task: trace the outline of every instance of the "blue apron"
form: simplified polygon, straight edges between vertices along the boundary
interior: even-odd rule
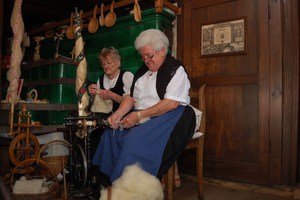
[[[100,166],[100,171],[108,175],[112,182],[121,176],[123,169],[127,166],[138,162],[144,170],[155,176],[156,176],[160,166],[164,150],[171,133],[184,110],[184,106],[179,106],[179,107],[162,115],[156,117],[152,117],[150,120],[142,124],[129,129],[119,130],[105,129],[104,133],[91,163],[94,165]]]

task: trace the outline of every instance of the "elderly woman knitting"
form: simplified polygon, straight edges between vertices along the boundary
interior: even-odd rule
[[[100,171],[109,177],[111,183],[121,176],[123,169],[127,166],[138,162],[143,169],[151,174],[160,178],[175,161],[184,147],[191,138],[195,129],[195,114],[193,110],[189,105],[190,101],[189,93],[190,83],[183,64],[168,54],[169,41],[165,34],[159,30],[155,29],[149,29],[141,33],[136,39],[134,44],[136,49],[139,53],[144,64],[135,74],[131,88],[131,94],[124,97],[119,107],[108,119],[111,128],[105,130],[92,163],[100,166]]]

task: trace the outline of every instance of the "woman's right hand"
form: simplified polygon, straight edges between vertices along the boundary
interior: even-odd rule
[[[88,89],[90,94],[95,95],[96,95],[97,91],[98,88],[96,84],[92,84],[90,85],[89,85]]]
[[[110,117],[109,116],[107,120],[109,123],[111,128],[116,129],[119,127],[121,119],[122,119],[122,115],[121,117],[117,112],[114,112]]]

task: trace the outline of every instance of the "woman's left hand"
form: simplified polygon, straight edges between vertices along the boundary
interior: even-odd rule
[[[139,119],[138,112],[134,111],[136,112],[132,112],[125,117],[124,118],[121,122],[121,123],[123,126],[123,127],[127,129],[132,127],[138,124],[139,123]]]
[[[98,90],[97,93],[100,97],[100,98],[104,100],[111,99],[110,93],[112,92],[109,90]]]

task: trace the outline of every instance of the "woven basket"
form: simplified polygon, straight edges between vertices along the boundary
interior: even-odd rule
[[[46,162],[53,170],[56,175],[57,175],[62,172],[63,168],[63,163],[64,161],[64,165],[65,167],[68,161],[68,156],[66,155],[64,156],[52,156],[39,158],[42,160]]]
[[[62,172],[64,167],[67,165],[68,161],[68,156],[66,155],[50,156],[42,157],[43,152],[52,145],[61,144],[65,146],[69,147],[69,143],[63,140],[53,140],[43,145],[39,153],[39,158],[44,161],[51,166],[51,167],[56,175],[57,175]]]
[[[58,181],[56,175],[55,175],[53,170],[45,161],[38,159],[27,159],[18,164],[14,169],[12,173],[11,180],[11,187],[12,189],[15,182],[15,175],[18,170],[19,167],[23,168],[29,165],[33,165],[33,163],[37,163],[40,166],[44,167],[48,171],[49,176],[47,176],[48,180],[53,180],[54,182],[53,183],[47,192],[40,193],[36,194],[21,194],[11,193],[11,195],[14,199],[19,200],[50,200],[57,199],[60,195],[60,189]],[[44,179],[46,175],[38,175],[32,176],[29,174],[25,174],[26,177],[27,175],[27,179]]]
[[[53,183],[49,191],[41,193],[35,194],[19,194],[11,193],[11,195],[14,199],[19,200],[49,200],[58,199],[60,196],[59,187],[58,183]],[[36,178],[38,177],[33,177]]]

